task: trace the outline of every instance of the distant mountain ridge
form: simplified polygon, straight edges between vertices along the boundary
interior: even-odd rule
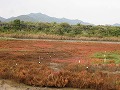
[[[2,17],[0,17],[0,21],[5,22],[14,21],[12,20],[19,19],[23,21],[34,22],[55,22],[60,23],[64,22],[74,25],[79,23],[85,25],[93,25],[93,24],[86,22],[80,21],[82,20],[75,19],[75,20],[64,18],[59,18],[53,17],[40,13],[29,13],[31,14],[24,15],[20,15],[16,17],[11,17],[7,19],[6,19]],[[110,26],[120,26],[120,24],[118,23],[116,23],[112,25]]]
[[[19,15],[21,16],[13,17],[9,18],[4,21],[7,22],[12,21],[16,19],[20,19],[22,21],[26,21],[37,22],[37,20],[35,20],[27,15]]]
[[[112,25],[114,26],[120,26],[120,24],[119,23],[115,23],[115,24]]]
[[[31,14],[16,16],[18,17],[12,17],[7,19],[0,17],[0,20],[4,22],[7,22],[12,21],[16,19],[19,19],[23,21],[37,22],[55,22],[60,23],[65,22],[71,24],[75,24],[79,23],[85,25],[92,25],[92,24],[85,22],[84,22],[80,20],[75,19],[77,20],[73,20],[65,18],[61,18],[51,17],[47,15],[40,13],[29,13]]]
[[[5,18],[1,17],[0,16],[0,21],[2,21],[2,22],[6,20]]]

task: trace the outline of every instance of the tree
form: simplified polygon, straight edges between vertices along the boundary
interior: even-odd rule
[[[46,23],[40,22],[42,23],[38,23],[38,30],[40,30],[44,31],[46,29],[44,28],[49,28],[50,27],[48,23]]]
[[[69,33],[71,30],[70,31],[71,26],[67,23],[60,23],[60,25],[59,25],[62,29],[63,32],[65,32]]]
[[[64,33],[64,32],[63,28],[58,25],[59,26],[56,26],[53,32],[54,34],[63,35]]]
[[[21,21],[18,19],[17,19],[13,21],[13,25],[16,30],[20,30],[21,28]]]
[[[77,26],[81,26],[81,23],[77,23]]]
[[[76,35],[83,33],[82,32],[81,28],[79,27],[81,26],[75,25],[71,27],[71,34]]]

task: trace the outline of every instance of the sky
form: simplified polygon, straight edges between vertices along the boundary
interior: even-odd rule
[[[9,18],[15,16],[24,15],[32,13],[40,13],[38,12],[45,14],[49,16],[60,18],[77,19],[81,20],[85,22],[87,22],[98,25],[102,25],[109,24],[120,23],[120,0],[0,0],[0,16],[5,18]]]

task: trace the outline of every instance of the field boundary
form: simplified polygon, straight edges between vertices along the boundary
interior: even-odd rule
[[[31,40],[44,41],[55,41],[68,42],[83,42],[96,43],[107,43],[116,44],[120,44],[120,41],[111,41],[97,40],[89,40],[75,39],[70,39],[72,40],[68,39],[69,40],[65,39],[60,40],[62,39],[36,39],[32,38],[34,39],[30,38],[31,39],[25,38],[16,38],[4,37],[0,37],[0,40]]]

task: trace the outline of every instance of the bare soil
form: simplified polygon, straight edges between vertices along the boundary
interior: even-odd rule
[[[15,81],[1,79],[0,82],[0,90],[92,90],[90,89],[84,89],[70,88],[54,88],[44,87],[40,87],[30,86],[20,83],[13,82]]]

